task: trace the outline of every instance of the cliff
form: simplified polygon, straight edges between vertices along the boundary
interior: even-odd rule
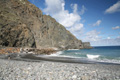
[[[29,2],[30,1],[24,0],[0,0],[0,46],[17,47],[29,47],[42,48],[46,48],[51,47],[61,49],[77,49],[84,48],[84,47],[81,40],[79,40],[73,35],[68,31],[65,28],[65,27],[60,24],[54,19],[51,16],[43,15],[41,10]]]
[[[82,43],[84,48],[93,48],[90,46],[90,42],[84,42]]]

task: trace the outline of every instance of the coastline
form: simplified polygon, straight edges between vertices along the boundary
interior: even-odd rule
[[[27,60],[40,61],[38,60],[45,61],[59,62],[68,63],[72,63],[87,64],[107,64],[116,65],[120,65],[120,63],[118,62],[113,62],[103,61],[92,59],[82,58],[78,57],[64,56],[60,56],[60,55],[62,51],[55,50],[50,48],[43,49],[42,47],[42,49],[30,48],[16,48],[10,47],[12,48],[6,48],[0,49],[0,58],[4,59],[19,60],[24,60],[22,61],[29,59]],[[71,50],[73,50],[72,48]],[[74,50],[76,50],[75,48]]]
[[[79,58],[65,57],[56,56],[42,55],[36,55],[28,54],[30,55],[26,55],[21,58],[23,59],[36,60],[40,61],[38,60],[46,61],[57,62],[68,63],[72,63],[85,64],[100,64],[113,65],[120,65],[120,63],[104,62],[99,62],[101,61],[92,60],[83,58]]]
[[[63,57],[59,56],[41,55],[30,53],[29,50],[25,53],[17,53],[1,54],[0,57],[0,80],[10,80],[8,79],[15,80],[35,80],[120,80],[120,64],[114,63],[110,63],[102,62],[92,61],[84,59],[79,58]],[[54,55],[53,53],[52,55]]]
[[[83,64],[75,63],[58,62],[57,62],[41,60],[36,61],[27,59],[28,60],[16,60],[0,59],[0,80],[32,80],[120,80],[120,65],[116,65],[112,64],[108,65],[104,64],[87,64],[81,63]]]

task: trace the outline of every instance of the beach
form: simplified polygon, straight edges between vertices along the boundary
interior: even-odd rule
[[[0,80],[120,80],[120,21],[120,0],[92,0],[94,1],[86,0],[0,0]]]
[[[120,65],[110,64],[101,64],[93,63],[95,64],[79,63],[70,63],[57,61],[39,60],[32,60],[26,59],[20,60],[2,59],[0,59],[0,80],[120,80]]]

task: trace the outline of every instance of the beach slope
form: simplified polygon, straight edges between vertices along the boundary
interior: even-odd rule
[[[86,64],[70,63],[55,62],[41,61],[43,60],[35,61],[28,60],[26,61],[19,61],[14,60],[0,59],[0,80],[120,80],[120,65],[114,65],[98,64]]]

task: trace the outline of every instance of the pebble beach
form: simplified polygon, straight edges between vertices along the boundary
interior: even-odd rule
[[[49,61],[45,61],[41,60],[37,61],[28,60],[26,61],[16,60],[0,59],[0,80],[120,80],[120,65],[114,65],[108,64],[110,65],[104,64],[89,64],[73,63],[56,62]]]

